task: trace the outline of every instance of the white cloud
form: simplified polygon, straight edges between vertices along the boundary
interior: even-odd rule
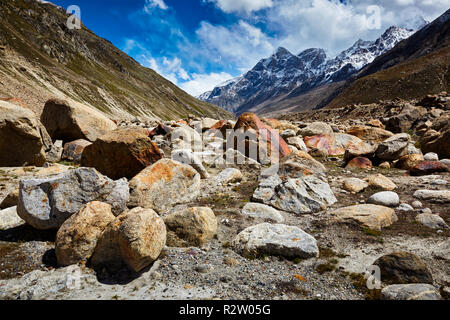
[[[207,22],[202,22],[200,27],[196,32],[201,44],[204,48],[204,52],[212,57],[217,63],[221,62],[232,63],[236,69],[245,68],[250,68],[262,58],[272,53],[275,49],[269,36],[265,34],[258,28],[240,19],[238,23],[228,27],[217,25],[213,25]]]
[[[233,78],[231,75],[225,72],[220,73],[200,74],[192,74],[192,79],[180,84],[180,87],[191,95],[196,97],[205,92],[210,91],[223,82]]]
[[[156,8],[158,8],[162,10],[167,10],[168,8],[168,7],[164,1],[165,0],[146,0],[146,2],[144,8],[145,12],[150,13],[151,9]]]
[[[236,12],[244,12],[248,14],[254,11],[258,11],[263,9],[273,7],[273,0],[209,0],[210,2],[214,2],[220,9],[227,13]]]

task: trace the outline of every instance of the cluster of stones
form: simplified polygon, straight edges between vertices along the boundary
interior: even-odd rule
[[[326,212],[335,222],[356,224],[369,229],[380,231],[399,220],[394,210],[413,210],[412,206],[400,203],[400,198],[394,191],[397,187],[391,180],[380,174],[369,175],[365,180],[351,178],[343,181],[343,188],[349,192],[358,193],[371,188],[377,191],[363,204],[330,210],[338,201],[328,182],[326,168],[319,160],[344,158],[346,170],[369,170],[374,166],[407,170],[410,175],[426,175],[448,172],[448,160],[438,158],[448,155],[448,140],[446,128],[440,134],[424,133],[427,137],[426,150],[435,151],[422,154],[409,134],[389,132],[381,121],[373,120],[363,125],[354,125],[343,130],[323,122],[295,125],[287,121],[259,118],[253,113],[242,114],[237,121],[193,118],[156,123],[151,128],[144,125],[118,125],[101,113],[81,104],[53,99],[47,102],[40,119],[24,107],[0,100],[0,166],[42,166],[49,162],[69,161],[80,167],[50,177],[22,180],[17,191],[2,202],[1,220],[9,229],[24,222],[39,230],[57,229],[56,254],[60,266],[87,263],[94,268],[125,265],[136,272],[141,272],[157,260],[165,246],[185,247],[194,246],[201,247],[216,235],[218,226],[216,216],[210,208],[188,206],[200,196],[201,179],[223,186],[241,181],[243,176],[235,163],[257,167],[260,171],[259,183],[249,203],[241,210],[244,216],[271,221],[249,227],[238,234],[230,246],[243,256],[276,255],[292,258],[311,258],[320,256],[317,240],[300,228],[283,224],[284,214],[299,215]],[[382,291],[386,299],[417,297],[421,298],[438,297],[427,285],[433,284],[425,265],[418,272],[418,276],[405,284],[418,283],[423,287],[387,287]],[[393,262],[387,258],[377,261],[384,273],[393,277],[393,286],[406,285],[398,279],[404,260],[417,258],[398,253]],[[417,190],[413,196],[419,200],[446,204],[450,202],[450,191]],[[416,220],[432,229],[448,228],[443,218],[424,211]],[[209,169],[224,166],[223,170],[212,178]]]

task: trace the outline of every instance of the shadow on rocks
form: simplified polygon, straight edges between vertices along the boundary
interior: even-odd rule
[[[57,230],[38,230],[28,225],[23,225],[18,227],[17,227],[6,230],[0,230],[0,241],[9,242],[27,242],[34,241],[51,242],[55,242]]]
[[[151,269],[152,265],[149,266],[140,272],[136,272],[132,270],[124,263],[118,264],[112,264],[105,266],[93,268],[96,273],[97,279],[100,283],[107,285],[126,285],[132,282],[140,277]]]

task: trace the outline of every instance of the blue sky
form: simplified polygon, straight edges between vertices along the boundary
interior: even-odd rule
[[[238,76],[254,66],[260,59],[270,56],[279,46],[283,46],[295,54],[312,47],[324,48],[330,57],[347,48],[360,38],[368,40],[378,38],[390,25],[408,25],[418,16],[422,16],[430,22],[450,7],[450,0],[183,0],[50,0],[66,9],[70,5],[78,5],[81,9],[81,18],[84,24],[100,36],[109,40],[116,46],[130,55],[143,65],[153,69],[191,94],[196,96],[233,77]]]

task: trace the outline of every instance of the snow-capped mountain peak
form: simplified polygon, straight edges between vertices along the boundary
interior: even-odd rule
[[[255,67],[240,77],[230,80],[208,92],[201,95],[199,99],[218,105],[232,112],[239,110],[251,108],[253,104],[257,104],[267,99],[288,93],[301,86],[303,90],[313,89],[324,84],[341,81],[346,79],[373,61],[379,56],[391,49],[399,42],[409,37],[414,33],[413,29],[391,26],[376,41],[357,40],[349,49],[343,51],[335,57],[328,60],[325,51],[319,48],[311,48],[303,51],[297,55],[292,54],[287,48],[279,47],[273,55],[258,62]]]

